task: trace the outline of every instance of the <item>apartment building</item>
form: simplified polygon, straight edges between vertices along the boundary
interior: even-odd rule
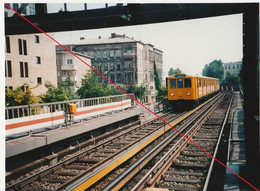
[[[242,67],[242,61],[236,61],[238,62],[234,62],[224,63],[224,80],[226,77],[227,72],[229,72],[231,74],[235,74],[233,73],[238,74],[239,74]]]
[[[146,88],[145,97],[145,102],[154,102],[155,100],[156,93],[154,81],[154,60],[159,70],[162,77],[162,64],[163,66],[162,56],[163,52],[159,49],[155,49],[153,45],[144,43],[140,41],[135,40],[134,38],[130,38],[125,35],[119,35],[113,32],[109,38],[105,38],[99,37],[96,39],[86,39],[85,40],[83,36],[80,41],[74,45],[73,50],[80,53],[91,57],[91,66],[96,69],[100,72],[110,80],[120,86],[126,86],[133,85]],[[100,75],[99,81],[106,84],[108,81],[104,79]]]
[[[57,86],[56,68],[56,64],[55,43],[48,37],[43,34],[28,34],[26,35],[15,35],[5,36],[5,42],[6,46],[5,51],[5,84],[6,88],[12,89],[22,85],[26,83],[30,87],[32,91],[35,95],[39,95],[46,92],[47,89],[44,86],[44,82],[48,81]],[[51,33],[50,35],[54,37]]]
[[[90,57],[80,53],[72,51],[76,56],[80,58],[80,60],[73,55],[69,52],[67,50],[63,50],[63,48],[59,46],[56,46],[56,54],[57,74],[57,81],[60,82],[64,82],[69,74],[71,78],[75,83],[76,87],[76,89],[80,87],[81,85],[81,81],[84,76],[86,72],[91,68],[85,64],[85,63],[90,65],[91,67],[91,59]],[[68,49],[71,50],[71,46],[68,46]],[[86,62],[84,63],[81,61],[82,60]]]

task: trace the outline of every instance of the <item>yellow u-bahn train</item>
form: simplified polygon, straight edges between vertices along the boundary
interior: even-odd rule
[[[185,74],[177,74],[175,75],[169,76],[166,80],[166,84],[168,92],[168,100],[173,107],[173,109],[178,108],[182,108],[192,106],[199,104],[199,102],[206,99],[219,91],[220,87],[219,83],[219,79],[207,77],[194,76]]]

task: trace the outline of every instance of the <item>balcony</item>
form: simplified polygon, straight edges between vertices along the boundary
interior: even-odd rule
[[[61,70],[77,70],[77,65],[71,64],[67,65],[66,63],[66,65],[62,65],[61,68]]]
[[[78,80],[78,76],[71,76],[71,80],[77,82]],[[67,77],[68,76],[62,76],[62,81],[65,81]]]

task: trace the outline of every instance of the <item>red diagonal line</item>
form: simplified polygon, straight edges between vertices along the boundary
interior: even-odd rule
[[[183,134],[167,122],[152,111],[129,94],[102,74],[98,71],[92,67],[75,54],[71,51],[65,47],[41,29],[35,25],[30,21],[26,18],[13,9],[5,3],[4,3],[6,7],[10,8],[12,10],[21,17],[29,23],[47,36],[62,47],[78,59],[88,66],[98,74],[115,86],[128,96],[139,104],[162,121],[166,124],[168,125],[177,132],[188,140],[199,148],[204,152],[211,157],[216,161],[234,174],[239,178],[256,190],[259,191],[259,190],[250,183],[243,178],[239,175],[229,168],[224,164],[201,147]]]

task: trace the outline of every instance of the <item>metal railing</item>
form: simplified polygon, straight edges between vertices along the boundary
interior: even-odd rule
[[[97,105],[102,104],[117,102],[130,99],[128,95],[124,94],[123,95],[105,96],[107,97],[90,98],[73,100],[58,102],[45,103],[41,104],[28,105],[16,106],[6,107],[5,110],[5,119],[11,119],[29,116],[51,113],[57,112],[65,110],[68,104],[77,104],[77,108],[79,108]],[[132,101],[131,105],[134,106],[134,102]],[[133,96],[131,93],[130,95]]]

